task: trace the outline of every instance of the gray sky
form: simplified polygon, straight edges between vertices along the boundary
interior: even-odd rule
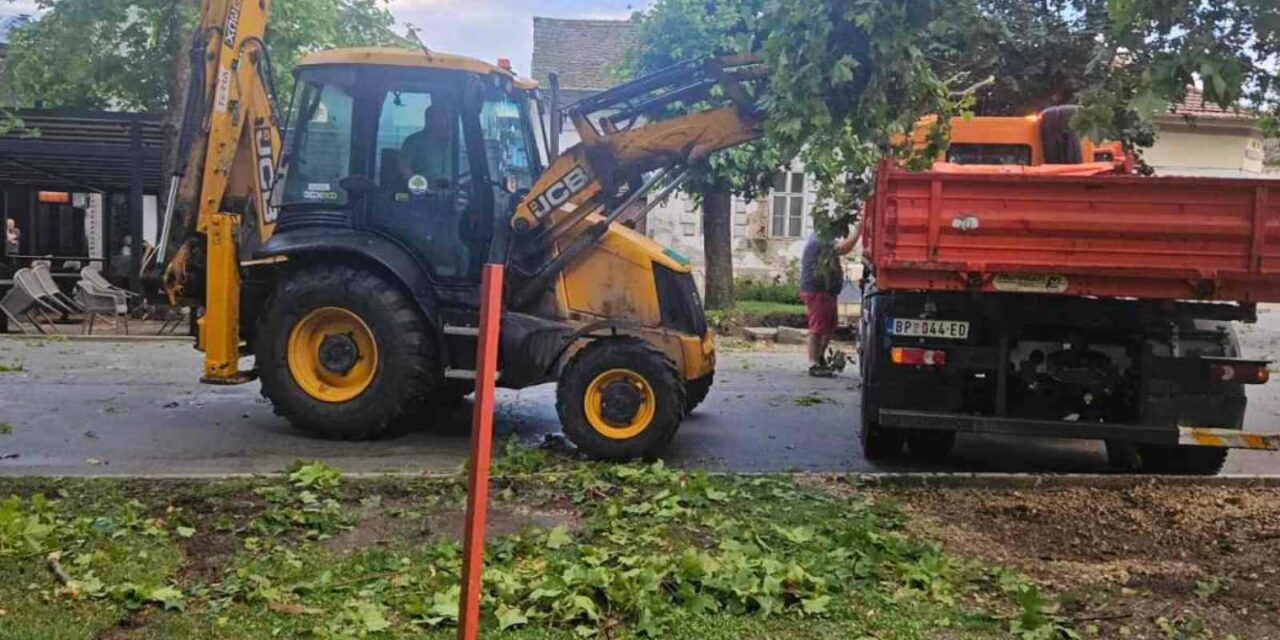
[[[399,20],[416,25],[429,47],[444,52],[471,56],[492,62],[501,56],[511,59],[521,75],[528,75],[531,63],[533,38],[532,21],[534,15],[565,18],[593,18],[626,19],[634,11],[651,5],[650,0],[391,0],[389,7]]]
[[[533,37],[532,20],[535,15],[565,18],[592,18],[625,19],[635,10],[646,8],[652,0],[389,0],[388,5],[401,24],[412,23],[417,27],[429,47],[443,52],[472,56],[491,62],[503,57],[511,59],[520,75],[528,75],[531,63]],[[0,12],[7,13],[35,12],[35,2],[28,0],[11,0],[0,5]]]

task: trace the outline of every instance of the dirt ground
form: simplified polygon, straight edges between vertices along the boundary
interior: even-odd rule
[[[913,517],[911,526],[923,535],[938,541],[949,551],[1020,570],[1063,597],[1061,615],[1073,622],[1086,637],[1174,640],[1275,640],[1280,639],[1280,489],[1162,487],[1154,484],[1128,489],[1059,488],[1024,491],[945,489],[898,491],[892,494]]]

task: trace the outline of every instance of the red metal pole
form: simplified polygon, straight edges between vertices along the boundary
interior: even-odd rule
[[[504,269],[500,264],[485,265],[481,295],[480,326],[476,365],[476,379],[470,475],[464,538],[464,551],[457,640],[477,640],[479,628],[481,592],[492,446],[492,434],[503,293]]]

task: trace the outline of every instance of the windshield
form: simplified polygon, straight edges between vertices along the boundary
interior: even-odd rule
[[[530,189],[540,170],[538,159],[536,142],[527,108],[527,102],[505,94],[499,94],[485,100],[481,113],[481,121],[490,176],[493,181],[510,193]]]
[[[352,133],[353,98],[345,87],[351,84],[339,82],[308,82],[302,89],[290,118],[292,130],[288,132],[281,184],[274,197],[274,206],[304,204],[340,206],[347,204],[348,195],[339,185],[340,181],[349,175]]]

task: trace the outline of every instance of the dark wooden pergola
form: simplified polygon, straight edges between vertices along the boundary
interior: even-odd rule
[[[161,116],[157,114],[112,112],[77,109],[21,110],[15,113],[25,126],[0,135],[0,189],[19,188],[43,191],[61,191],[104,194],[127,194],[129,225],[140,236],[143,225],[143,199],[146,194],[160,194],[162,187],[164,136]],[[136,279],[141,267],[142,252],[140,242],[127,269]],[[103,221],[110,229],[110,215]]]

